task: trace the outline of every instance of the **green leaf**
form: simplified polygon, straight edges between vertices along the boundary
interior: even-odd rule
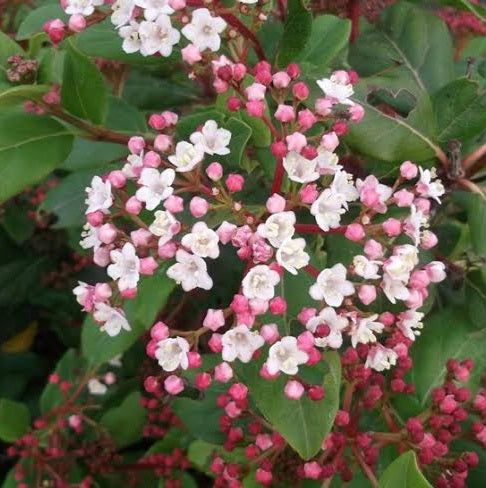
[[[39,100],[49,90],[49,86],[45,85],[19,85],[0,92],[0,112],[3,111],[28,100]]]
[[[67,129],[52,118],[22,113],[16,113],[0,117],[0,182],[0,203],[8,198],[23,190],[29,185],[37,183],[45,177],[65,159],[71,150],[73,138]]]
[[[231,117],[224,125],[225,128],[230,131],[232,135],[229,146],[230,152],[229,154],[221,158],[226,164],[227,169],[228,168],[238,169],[245,152],[246,146],[251,136],[252,132],[251,127],[244,122],[233,117]]]
[[[117,131],[127,132],[131,135],[135,133],[146,133],[148,130],[144,115],[126,101],[121,98],[110,96],[109,99],[108,112],[105,124],[106,127]],[[122,146],[125,150],[126,155],[128,153],[126,146]]]
[[[320,401],[312,401],[305,395],[299,400],[289,400],[284,393],[284,388],[289,377],[283,375],[272,381],[262,379],[258,373],[261,366],[260,362],[254,361],[246,365],[238,365],[237,370],[239,377],[248,387],[252,398],[263,415],[299,454],[304,459],[308,459],[314,456],[321,448],[322,442],[333,426],[334,419],[339,405],[339,398],[341,375],[340,357],[335,351],[323,354],[324,360],[312,367],[302,367],[299,372],[304,379],[310,383],[323,385],[325,392],[325,398]]]
[[[266,148],[270,146],[272,141],[271,133],[269,128],[264,121],[258,118],[252,117],[248,115],[246,111],[241,111],[240,114],[243,121],[246,124],[251,128],[251,135],[249,141],[249,143],[257,148]]]
[[[191,134],[195,131],[208,120],[215,120],[219,126],[223,122],[224,114],[217,110],[211,109],[206,109],[181,117],[176,127],[176,135],[178,140],[188,140]]]
[[[384,10],[375,25],[364,30],[350,50],[349,63],[364,77],[380,77],[390,87],[409,89],[415,96],[429,92],[433,93],[455,77],[453,60],[454,52],[451,36],[445,23],[437,16],[421,8],[406,2],[398,2]]]
[[[449,358],[460,360],[471,358],[476,362],[476,370],[481,372],[486,363],[486,358],[484,354],[484,349],[486,345],[486,317],[477,317],[474,327],[469,321],[467,311],[456,308],[445,308],[425,320],[423,330],[421,335],[411,349],[414,367],[411,371],[411,380],[415,387],[415,394],[424,407],[434,388],[438,387],[443,381],[446,374],[446,363]],[[484,329],[477,332],[478,328]]]
[[[81,348],[83,356],[93,365],[98,366],[110,360],[119,354],[124,352],[136,342],[143,332],[151,326],[158,311],[164,307],[170,294],[175,286],[175,282],[167,277],[165,273],[167,265],[160,267],[154,275],[142,279],[139,285],[136,298],[127,302],[125,309],[126,316],[132,330],[128,331],[123,330],[115,337],[110,337],[99,329],[91,317],[87,317],[83,325],[81,340]]]
[[[351,24],[350,20],[331,15],[322,15],[315,18],[312,23],[312,28],[310,37],[305,48],[298,57],[299,62],[307,62],[324,69],[341,50],[347,46],[351,28]]]
[[[478,324],[477,317],[482,317],[486,316],[486,269],[481,270],[475,270],[467,274],[465,278],[465,292],[468,315],[472,324],[480,328],[481,323]]]
[[[13,40],[8,35],[1,31],[0,32],[0,73],[2,73],[2,79],[4,75],[4,70],[7,65],[7,61],[10,56],[17,54],[25,55],[23,49]]]
[[[28,431],[30,424],[30,413],[27,407],[22,403],[3,398],[4,399],[0,399],[0,439],[6,442],[13,442],[20,438]]]
[[[388,466],[380,478],[378,488],[432,488],[432,485],[427,481],[418,468],[416,459],[413,451],[408,451],[400,456]]]
[[[10,205],[5,208],[1,222],[3,227],[11,239],[18,244],[21,244],[31,237],[35,229],[35,223],[28,215],[26,206],[20,205]]]
[[[437,137],[439,141],[445,142],[456,138],[462,140],[472,138],[481,132],[484,128],[486,124],[486,91],[480,90],[477,83],[466,78],[462,78],[449,83],[436,93],[433,98],[433,103],[438,125],[438,133]]]
[[[128,155],[128,151],[126,146],[119,144],[94,141],[76,138],[73,145],[72,150],[68,157],[60,168],[72,171],[84,170],[92,168],[97,169],[122,159]]]
[[[281,40],[277,57],[277,63],[280,67],[284,67],[297,59],[299,55],[303,52],[311,35],[312,27],[312,13],[305,8],[302,0],[289,0],[283,35]]]
[[[146,419],[146,411],[140,402],[142,397],[139,391],[135,391],[128,395],[119,406],[110,409],[100,418],[100,425],[104,426],[109,432],[117,447],[122,448],[134,443],[142,438],[142,432]]]
[[[16,38],[19,40],[29,39],[33,35],[42,31],[43,24],[50,20],[58,18],[66,22],[68,21],[69,17],[60,6],[59,4],[50,4],[48,5],[44,5],[33,10],[27,15],[20,25],[17,31]]]
[[[71,42],[64,64],[63,81],[61,91],[61,98],[63,106],[72,114],[95,124],[101,124],[104,120],[106,116],[108,107],[108,91],[101,73],[98,68],[94,65],[90,59],[73,47]]]
[[[472,247],[477,254],[481,256],[486,255],[486,203],[482,195],[469,192],[455,192],[452,198],[456,203],[466,210],[470,231]]]

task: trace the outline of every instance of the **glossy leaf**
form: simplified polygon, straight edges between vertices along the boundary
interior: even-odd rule
[[[6,69],[8,58],[13,55],[18,54],[24,55],[25,54],[22,48],[4,32],[0,31],[0,66]],[[1,76],[0,81],[4,76],[3,69],[0,69]]]
[[[479,255],[486,255],[486,202],[482,196],[478,194],[469,192],[455,192],[452,199],[463,208],[466,210],[470,232],[472,246],[475,252]]]
[[[126,146],[118,144],[105,142],[101,142],[82,139],[77,138],[74,142],[71,152],[60,168],[71,171],[75,171],[102,168],[100,167],[106,166],[110,163],[117,162],[128,156],[128,150]]]
[[[27,407],[22,403],[3,398],[4,399],[0,399],[0,439],[7,442],[14,442],[26,433],[30,425],[30,413]]]
[[[28,39],[35,34],[42,31],[44,23],[50,20],[58,18],[66,22],[68,21],[69,17],[64,11],[59,4],[50,4],[48,5],[43,5],[30,11],[28,15],[24,18],[17,31],[16,38],[20,40]]]
[[[231,140],[229,145],[230,153],[227,155],[222,157],[222,159],[226,164],[226,168],[239,169],[239,165],[245,153],[246,146],[251,136],[252,132],[251,127],[244,122],[233,117],[231,117],[223,126],[232,133]]]
[[[5,111],[5,110],[24,102],[27,100],[36,100],[41,99],[44,94],[49,90],[49,86],[45,85],[21,85],[19,86],[14,86],[5,90],[0,92],[0,112]]]
[[[399,457],[389,465],[380,478],[378,488],[432,488],[432,485],[427,481],[418,468],[416,459],[413,451],[408,451]]]

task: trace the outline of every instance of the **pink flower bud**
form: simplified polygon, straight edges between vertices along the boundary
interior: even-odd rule
[[[153,151],[148,151],[144,156],[143,160],[143,164],[145,167],[156,168],[160,166],[161,162],[161,157],[157,153]]]
[[[226,414],[231,418],[236,418],[240,416],[242,412],[242,411],[233,400],[226,405],[225,410]]]
[[[405,305],[406,303],[407,307],[415,309],[421,307],[423,303],[423,297],[419,290],[414,289],[410,289],[412,290],[409,290],[409,295],[407,299],[405,301]]]
[[[148,123],[150,127],[156,130],[161,130],[165,128],[166,126],[166,122],[164,117],[160,114],[152,114],[149,118]]]
[[[200,197],[193,197],[190,202],[189,208],[191,213],[193,217],[199,218],[203,216],[208,212],[209,208],[209,203],[204,199]]]
[[[306,146],[307,142],[307,141],[306,137],[302,134],[298,132],[295,132],[285,137],[288,150],[290,151],[294,151],[299,152]]]
[[[172,138],[169,136],[165,134],[160,134],[158,135],[157,135],[154,141],[154,147],[157,151],[164,152],[168,152],[172,145]]]
[[[96,265],[102,267],[106,267],[110,262],[110,248],[108,247],[101,247],[97,249],[96,249],[93,254],[93,260]]]
[[[164,387],[167,392],[172,395],[176,395],[183,391],[184,389],[184,385],[182,379],[175,375],[169,375],[164,381]]]
[[[344,410],[339,410],[336,415],[335,422],[337,426],[344,427],[348,425],[350,421],[350,417],[349,412],[348,412]]]
[[[230,96],[227,100],[226,104],[228,109],[229,110],[233,112],[239,111],[242,107],[243,106],[243,102],[238,97],[234,96]]]
[[[94,294],[96,299],[100,301],[104,301],[108,299],[111,295],[112,291],[110,287],[107,283],[97,283],[95,286]]]
[[[169,111],[163,111],[161,115],[163,116],[166,122],[167,127],[173,127],[177,124],[178,120],[178,116],[175,112]]]
[[[252,83],[254,84],[248,86],[245,90],[246,96],[247,94],[247,99],[251,101],[256,100],[264,100],[266,91],[266,86],[259,83]]]
[[[431,282],[435,283],[440,282],[444,280],[446,276],[444,263],[437,261],[432,261],[424,267],[429,277]]]
[[[244,177],[238,174],[230,174],[226,179],[225,183],[227,188],[230,192],[237,192],[241,191],[244,185]]]
[[[310,479],[318,480],[321,474],[322,470],[322,469],[319,464],[315,461],[311,462],[308,462],[304,464],[304,477]]]
[[[211,374],[204,372],[200,373],[195,376],[195,381],[194,381],[196,388],[203,390],[208,389],[212,382]]]
[[[263,300],[259,299],[250,299],[249,304],[250,310],[253,315],[261,315],[265,314],[268,310],[268,301]]]
[[[414,204],[416,206],[417,210],[421,211],[424,214],[429,214],[430,210],[431,204],[429,200],[424,198],[419,198],[415,199]]]
[[[272,78],[273,85],[278,89],[287,88],[291,82],[291,78],[288,73],[284,72],[285,71],[281,71],[276,73],[275,73]]]
[[[170,212],[173,214],[179,213],[183,211],[184,209],[184,199],[176,195],[170,195],[163,203],[164,207]]]
[[[215,367],[214,375],[214,379],[219,382],[225,383],[231,380],[233,376],[233,371],[231,367],[228,363],[224,362],[223,362]]]
[[[137,154],[137,155],[141,153],[145,147],[145,141],[142,137],[136,136],[134,136],[129,139],[128,143],[128,147],[131,153],[133,154]]]
[[[186,6],[186,0],[169,0],[169,5],[175,10],[181,10],[185,8]]]
[[[289,75],[292,79],[295,79],[299,77],[301,72],[300,69],[300,68],[297,64],[293,63],[292,63],[288,65],[286,70]]]
[[[235,383],[229,388],[228,393],[233,399],[237,401],[246,399],[246,398],[248,394],[248,389],[244,384],[240,383]]]
[[[302,202],[306,204],[312,204],[317,198],[319,194],[316,184],[308,184],[306,185],[300,189],[299,194],[300,197]]]
[[[315,103],[315,112],[324,117],[326,117],[331,114],[331,111],[333,104],[332,100],[328,98],[318,98]]]
[[[262,326],[260,330],[260,334],[263,338],[267,344],[272,344],[279,338],[279,334],[277,325],[275,324],[266,324]]]
[[[332,126],[332,130],[339,136],[343,136],[343,135],[347,134],[348,130],[349,130],[347,122],[342,120],[340,120],[335,122]]]
[[[69,29],[74,32],[78,33],[83,31],[86,27],[86,20],[84,16],[80,14],[75,14],[70,16],[68,24]]]
[[[357,223],[351,223],[346,227],[345,236],[348,239],[352,241],[359,241],[365,238],[365,231],[362,225]]]
[[[393,197],[395,202],[398,207],[410,207],[410,206],[413,202],[414,198],[414,194],[405,189],[402,189],[394,194]]]
[[[383,256],[383,249],[381,244],[375,240],[372,239],[367,241],[366,242],[364,246],[364,251],[368,258],[375,260]]]
[[[263,365],[260,370],[259,373],[260,376],[265,379],[270,380],[274,379],[280,376],[280,373],[278,372],[275,374],[270,374],[265,363]]]
[[[316,122],[316,118],[314,114],[308,109],[304,109],[306,110],[300,110],[298,114],[298,122],[301,127],[303,130],[307,130],[311,128]]]
[[[208,328],[214,332],[225,324],[225,320],[224,315],[222,310],[208,309],[205,318],[202,325]]]
[[[255,317],[248,309],[248,311],[241,313],[236,314],[236,321],[238,325],[245,325],[250,328],[254,324],[255,318]]]
[[[285,313],[287,309],[287,305],[286,300],[282,297],[276,297],[271,300],[269,305],[270,311],[272,314],[277,315],[281,315]]]
[[[193,44],[189,44],[189,45],[182,49],[181,52],[183,60],[189,64],[189,65],[193,65],[202,60],[202,56],[200,51],[198,47],[197,46]],[[180,1],[182,0],[178,0],[176,1]]]
[[[104,376],[104,380],[105,384],[110,385],[112,385],[116,383],[116,375],[112,372],[107,372]]]
[[[224,245],[230,242],[232,239],[237,229],[236,225],[230,223],[226,221],[223,221],[219,227],[216,232],[219,238],[219,241]]]
[[[373,302],[376,298],[376,288],[372,285],[363,285],[359,288],[358,295],[361,301],[364,305],[368,305]]]
[[[330,132],[323,135],[320,142],[321,146],[328,151],[333,152],[338,147],[339,143],[339,139],[336,134],[335,132]]]
[[[298,400],[301,398],[305,391],[303,385],[299,382],[295,380],[289,380],[286,384],[284,390],[285,396],[290,399],[293,400]]]
[[[310,366],[311,366],[320,362],[322,358],[321,357],[321,352],[315,348],[312,349],[308,351],[306,351],[308,355],[308,360],[306,364]]]
[[[130,233],[130,237],[135,247],[140,247],[147,246],[152,236],[151,232],[146,229],[142,228],[140,228]]]
[[[143,205],[135,196],[133,196],[129,198],[125,204],[125,209],[129,214],[133,215],[137,215],[142,211]]]
[[[297,318],[301,323],[301,324],[305,326],[310,319],[316,315],[317,311],[315,308],[303,308],[298,315]]]
[[[213,83],[213,87],[218,94],[224,93],[228,91],[230,87],[228,83],[219,78],[216,78]]]
[[[273,476],[272,472],[264,469],[262,468],[258,468],[255,473],[255,478],[257,482],[265,486],[270,485],[272,484]]]
[[[272,81],[272,75],[270,71],[268,70],[261,70],[257,72],[255,76],[255,80],[262,84],[267,85],[269,85]]]
[[[169,327],[163,322],[161,321],[157,321],[152,327],[150,331],[150,337],[156,341],[161,341],[169,337],[170,333]]]
[[[99,227],[103,222],[104,218],[104,214],[100,211],[94,211],[96,212],[92,212],[87,215],[87,221],[91,226],[95,227]]]
[[[384,231],[387,236],[392,237],[398,236],[401,232],[401,223],[399,220],[392,218],[388,218],[382,225],[382,227]]]
[[[161,259],[170,259],[174,257],[176,253],[177,249],[177,244],[171,241],[170,241],[158,247],[157,254]]]
[[[458,407],[459,406],[453,395],[447,395],[442,401],[440,404],[440,409],[443,413],[447,414],[450,414],[454,412]]]
[[[98,237],[102,243],[107,244],[111,244],[116,238],[117,234],[117,230],[116,227],[112,224],[108,223],[103,225],[98,229]]]
[[[436,235],[432,232],[428,230],[425,230],[422,235],[420,244],[423,249],[427,250],[432,248],[436,246],[438,242],[438,239]]]
[[[79,415],[70,415],[68,419],[68,423],[71,428],[75,430],[79,430],[79,429],[82,425],[82,417]]]
[[[157,341],[153,340],[152,340],[148,342],[146,346],[146,352],[147,356],[153,359],[155,359],[155,354],[158,347],[158,345]]]
[[[286,202],[285,198],[280,195],[276,193],[275,193],[267,200],[266,205],[266,207],[269,213],[274,213],[283,212],[285,209]]]
[[[140,259],[140,273],[143,275],[153,275],[158,266],[158,264],[154,258],[152,257],[148,257]]]
[[[223,168],[221,164],[217,162],[212,162],[206,169],[206,173],[209,178],[213,181],[217,181],[221,179],[223,175]]]
[[[129,288],[131,289],[126,289],[120,292],[120,295],[125,299],[130,300],[136,297],[137,295],[137,289],[135,288]]]
[[[108,179],[113,187],[118,189],[124,187],[126,183],[126,178],[124,174],[121,170],[114,170],[109,173],[108,178]]]
[[[359,76],[357,72],[353,70],[349,70],[348,73],[349,83],[350,83],[354,85],[358,83],[359,81]]]
[[[430,279],[427,272],[423,270],[418,270],[420,271],[414,271],[411,276],[410,279],[409,284],[412,288],[419,289],[426,288],[430,283]]]
[[[364,109],[361,105],[357,104],[353,104],[355,105],[350,106],[349,110],[350,118],[351,122],[356,123],[360,122],[363,118],[365,113]]]
[[[299,82],[294,84],[292,91],[294,97],[299,100],[304,100],[308,98],[309,94],[309,89],[307,85],[303,82]]]
[[[263,451],[269,449],[274,445],[271,436],[267,434],[258,434],[255,439],[255,443],[257,447]]]
[[[213,333],[210,340],[209,339],[208,344],[212,352],[216,353],[220,353],[223,350],[221,334]]]
[[[252,100],[247,102],[245,106],[248,114],[253,117],[261,118],[264,114],[265,110],[265,105],[263,101],[259,100]]]
[[[306,352],[310,352],[314,347],[314,338],[313,334],[309,331],[305,331],[298,336],[297,339],[298,348],[303,351]]]
[[[281,141],[277,141],[271,144],[271,151],[272,155],[278,158],[282,158],[286,156],[288,151],[285,142]]]
[[[415,164],[410,161],[406,161],[401,164],[400,169],[400,173],[402,177],[408,180],[413,179],[418,175],[418,168]]]
[[[292,106],[283,104],[279,104],[275,113],[275,118],[279,121],[285,123],[291,122],[294,120],[295,116],[295,112]]]
[[[60,19],[55,19],[47,22],[43,25],[43,31],[46,32],[49,37],[50,41],[54,44],[58,44],[64,39],[65,35],[65,26],[64,22]]]

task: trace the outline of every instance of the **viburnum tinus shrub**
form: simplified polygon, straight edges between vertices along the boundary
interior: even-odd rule
[[[450,487],[479,486],[486,441],[486,392],[480,379],[484,371],[485,252],[484,141],[486,105],[480,64],[469,58],[462,30],[456,46],[441,17],[451,20],[451,11],[399,2],[382,11],[376,2],[313,3],[248,1],[230,2],[190,0],[63,0],[59,5],[45,4],[25,15],[12,38],[2,33],[3,90],[0,94],[0,148],[5,182],[0,197],[6,203],[2,227],[30,261],[48,253],[54,261],[26,281],[15,281],[27,265],[22,260],[4,273],[15,293],[0,295],[0,307],[32,308],[38,319],[53,318],[47,339],[60,344],[63,354],[41,393],[25,407],[19,395],[0,399],[0,438],[9,443],[5,455],[16,463],[5,479],[5,487],[184,486],[365,486]],[[483,8],[468,2],[468,25],[481,32]],[[66,247],[75,251],[70,262],[55,263],[55,253]],[[7,31],[21,11],[11,6],[4,21]],[[28,219],[30,232],[12,224],[21,217]],[[57,294],[42,294],[47,284],[63,290]],[[374,21],[359,32],[361,14]],[[24,343],[25,333],[7,344]],[[70,317],[61,328],[57,322],[62,315]],[[67,309],[76,300],[78,311]]]

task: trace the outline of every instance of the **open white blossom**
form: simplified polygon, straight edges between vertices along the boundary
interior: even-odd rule
[[[108,266],[107,271],[108,276],[115,280],[118,280],[118,287],[120,291],[136,288],[139,278],[140,261],[132,244],[127,242],[121,250],[114,250],[110,252],[110,257],[113,263]]]
[[[141,42],[140,53],[144,56],[152,55],[159,53],[166,58],[171,55],[174,45],[178,43],[180,39],[180,32],[172,27],[169,15],[161,14],[153,21],[142,21],[139,27],[138,34]]]
[[[139,154],[130,154],[127,158],[127,163],[123,166],[122,170],[125,175],[129,178],[134,178],[140,175],[143,168],[143,155],[144,157],[143,151]]]
[[[118,0],[111,6],[112,10],[111,21],[117,28],[129,23],[132,18],[135,6],[134,0]]]
[[[220,155],[226,155],[230,153],[230,149],[228,148],[231,138],[231,132],[223,128],[218,128],[217,123],[213,120],[208,120],[204,125],[201,130],[193,133],[190,137],[190,139],[193,144],[202,146],[206,154],[213,155],[215,154]]]
[[[167,338],[157,343],[157,347],[155,351],[155,356],[159,364],[164,371],[171,372],[180,367],[183,369],[188,369],[189,362],[187,354],[190,349],[189,343],[184,338],[178,337]]]
[[[308,183],[316,180],[319,178],[319,174],[316,169],[317,165],[316,159],[310,160],[304,157],[295,151],[290,151],[283,159],[283,166],[287,173],[289,179],[299,183]]]
[[[249,299],[258,299],[267,301],[273,298],[275,294],[275,286],[279,283],[280,279],[279,274],[266,265],[259,265],[254,267],[247,273],[242,282],[242,287],[244,296]]]
[[[194,145],[186,141],[182,141],[177,143],[175,150],[175,155],[169,156],[169,161],[176,167],[176,171],[181,172],[186,172],[190,171],[204,159],[204,147],[199,144]]]
[[[366,257],[362,255],[358,255],[353,258],[353,269],[355,274],[365,279],[379,279],[380,275],[378,274],[380,262],[378,261],[370,260]]]
[[[415,205],[411,205],[410,210],[411,212],[409,217],[404,220],[403,227],[404,231],[414,242],[415,246],[419,245],[421,238],[421,228],[427,224],[427,219],[422,212],[415,207]]]
[[[334,174],[343,167],[339,163],[339,158],[335,153],[325,150],[321,149],[318,154],[314,161],[315,161],[319,170],[320,174]]]
[[[135,4],[140,7],[144,9],[144,16],[146,20],[151,21],[155,20],[160,14],[171,14],[175,11],[170,5],[168,0],[135,0]]]
[[[124,312],[120,309],[112,307],[103,302],[95,303],[95,310],[93,314],[94,320],[103,324],[100,328],[100,330],[106,332],[111,337],[117,336],[121,331],[123,329],[129,331],[132,329],[125,317]]]
[[[222,357],[224,361],[232,362],[236,359],[238,359],[244,363],[250,362],[255,351],[264,345],[264,340],[256,331],[252,331],[245,325],[239,325],[224,333],[222,337]]]
[[[92,248],[96,251],[102,244],[98,236],[97,228],[87,223],[83,226],[83,230],[81,234],[82,239],[79,244],[84,249],[88,249]]]
[[[349,99],[354,93],[353,87],[351,83],[345,83],[337,76],[333,74],[330,78],[325,78],[316,81],[318,85],[322,90],[326,96],[335,99],[339,103],[349,105],[355,104]]]
[[[271,346],[269,350],[269,355],[265,364],[269,373],[274,375],[281,371],[286,374],[290,375],[294,375],[298,373],[298,366],[307,362],[309,358],[307,354],[299,349],[297,343],[297,339],[292,336],[286,336]]]
[[[415,310],[407,310],[399,314],[396,324],[404,336],[413,341],[415,340],[415,336],[420,335],[420,331],[423,327],[422,320],[424,316],[424,313],[418,312]]]
[[[323,300],[329,305],[333,307],[337,307],[341,305],[345,297],[354,294],[354,287],[352,283],[346,279],[346,269],[343,264],[338,263],[332,267],[324,269],[318,276],[315,284],[311,286],[309,292],[311,297],[316,300]]]
[[[227,25],[225,21],[220,17],[213,17],[208,9],[204,8],[193,10],[191,22],[182,29],[182,34],[202,51],[209,49],[214,52],[220,50],[221,40],[220,35],[225,29]]]
[[[295,239],[287,238],[282,243],[276,253],[277,262],[288,271],[294,275],[298,274],[297,270],[302,268],[308,265],[310,258],[309,254],[305,252],[306,242],[304,238],[299,238]]]
[[[111,184],[109,180],[104,181],[98,176],[94,176],[91,182],[91,186],[86,188],[87,198],[85,202],[88,206],[85,213],[88,214],[96,211],[100,211],[104,213],[109,213],[109,209],[113,203],[113,199],[111,189]]]
[[[104,4],[104,0],[66,0],[66,4],[64,8],[65,12],[69,15],[79,14],[85,16],[91,15],[94,11],[96,6],[100,6]]]
[[[149,231],[160,238],[159,239],[158,243],[160,247],[170,241],[174,235],[176,229],[178,230],[180,226],[178,222],[172,214],[168,211],[163,211],[159,210],[154,213],[155,219],[149,227]]]
[[[97,378],[93,378],[88,381],[87,386],[88,390],[91,395],[102,395],[106,394],[107,390],[107,386],[99,380]]]
[[[383,291],[391,303],[395,304],[397,299],[402,301],[408,299],[410,294],[405,282],[398,279],[394,279],[387,274],[383,275],[383,280],[381,284]]]
[[[133,21],[129,25],[125,25],[119,29],[119,33],[122,39],[123,39],[122,46],[123,51],[129,54],[137,53],[141,49],[142,43],[139,34],[139,28],[140,26],[137,22]]]
[[[359,195],[354,183],[352,175],[343,170],[339,170],[335,173],[331,188],[332,192],[335,198],[341,201],[343,206],[346,208],[348,208],[347,202],[351,202],[356,200]]]
[[[205,262],[201,257],[193,255],[181,249],[179,249],[176,254],[176,263],[167,270],[167,275],[172,279],[182,286],[183,290],[187,292],[197,288],[201,288],[207,290],[211,289],[213,285],[213,281],[207,272],[207,267]]]
[[[173,189],[171,186],[175,178],[175,173],[173,169],[166,169],[161,172],[154,168],[144,168],[138,181],[141,186],[136,193],[136,198],[145,203],[147,210],[154,210],[159,204],[173,193]]]
[[[214,259],[218,257],[220,253],[219,246],[218,247],[219,239],[218,235],[203,222],[197,222],[192,228],[190,233],[184,235],[181,241],[182,245],[192,251],[192,253],[203,258],[209,257],[209,258]]]
[[[342,332],[348,325],[348,320],[347,318],[337,314],[335,310],[331,307],[323,308],[318,315],[309,319],[306,324],[306,328],[313,333],[315,333],[320,325],[328,325],[330,331],[327,337],[315,337],[315,345],[319,347],[329,347],[337,349],[343,344]]]
[[[281,212],[275,213],[269,216],[264,224],[260,224],[257,230],[258,234],[268,240],[272,246],[276,248],[280,247],[283,241],[293,236],[295,232],[295,228],[296,218],[295,213],[291,211]]]
[[[435,168],[431,170],[419,167],[420,174],[420,178],[417,184],[417,189],[420,195],[427,198],[431,198],[435,199],[440,204],[440,197],[445,193],[445,189],[441,181],[436,177],[436,173]]]
[[[376,342],[376,337],[373,333],[380,333],[384,330],[384,325],[380,322],[376,321],[378,314],[375,314],[368,317],[360,317],[355,320],[352,325],[350,333],[352,346],[356,347],[358,343],[368,344],[366,343]]]
[[[338,227],[341,219],[341,215],[345,213],[345,209],[342,206],[341,199],[336,196],[331,189],[326,188],[311,205],[310,213],[314,216],[319,227],[327,232],[330,229]]]
[[[365,367],[371,368],[379,372],[390,369],[391,366],[395,365],[398,357],[397,353],[392,349],[386,348],[380,344],[376,344],[370,348],[367,357],[365,364]]]

